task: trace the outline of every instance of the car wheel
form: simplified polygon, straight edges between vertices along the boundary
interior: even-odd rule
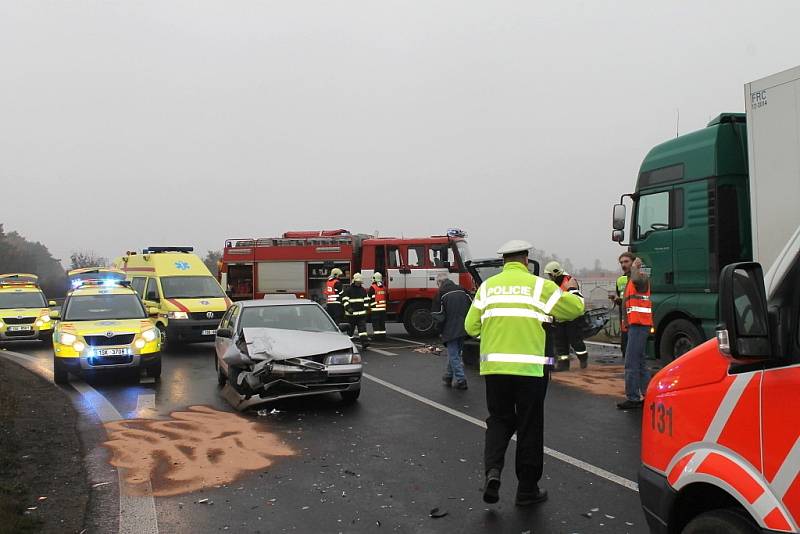
[[[360,394],[360,388],[356,390],[346,391],[340,392],[341,397],[344,402],[348,404],[355,402],[359,398]]]
[[[224,387],[227,381],[227,378],[218,361],[215,356],[215,365],[217,373],[217,380],[219,387]]]
[[[667,324],[662,333],[661,337],[659,354],[661,361],[667,363],[677,358],[705,341],[704,337],[695,324],[688,320],[684,319],[676,319]]]
[[[691,520],[682,531],[681,534],[756,534],[760,531],[757,527],[743,511],[732,509],[721,509],[704,513]]]
[[[60,360],[58,357],[54,356],[53,359],[53,373],[54,383],[62,385],[68,383],[68,371],[65,365]]]
[[[160,359],[156,362],[145,369],[145,373],[147,377],[153,378],[156,382],[160,381],[162,366]]]
[[[161,351],[164,352],[168,351],[173,348],[173,344],[169,339],[167,335],[167,331],[164,325],[158,323],[157,327],[160,333],[161,343]]]
[[[435,327],[430,309],[430,302],[426,301],[417,301],[409,304],[404,315],[404,325],[406,330],[411,337],[418,338],[434,335]]]

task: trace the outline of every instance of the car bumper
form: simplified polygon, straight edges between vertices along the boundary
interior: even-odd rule
[[[216,332],[220,321],[219,319],[204,320],[184,319],[174,319],[169,321],[166,327],[167,335],[167,339],[182,342],[195,342],[214,341]],[[212,334],[203,334],[204,331],[212,331]]]
[[[677,494],[670,486],[665,476],[642,465],[639,471],[638,479],[641,504],[652,534],[667,534],[669,519]]]
[[[8,325],[0,328],[0,341],[27,340],[33,340],[43,338],[49,338],[52,334],[52,326],[37,327],[31,324],[31,330],[15,331],[10,331]]]
[[[57,357],[61,363],[67,367],[72,373],[121,370],[123,369],[145,368],[157,365],[161,360],[161,356],[160,352],[145,354],[136,354],[125,357],[92,358],[83,356],[81,357]]]
[[[301,380],[288,381],[284,380],[274,382],[268,385],[266,391],[261,392],[258,396],[262,399],[274,400],[293,397],[298,397],[339,392],[355,391],[361,388],[362,364],[349,364],[347,365],[332,365],[327,368],[327,378],[323,381],[305,382]]]

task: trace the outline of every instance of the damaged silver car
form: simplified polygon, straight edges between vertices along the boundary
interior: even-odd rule
[[[235,302],[222,319],[215,339],[216,363],[219,384],[229,390],[226,396],[239,410],[269,400],[337,392],[344,401],[354,402],[360,394],[362,370],[361,356],[349,337],[341,331],[323,308],[314,301],[287,297],[282,298]]]

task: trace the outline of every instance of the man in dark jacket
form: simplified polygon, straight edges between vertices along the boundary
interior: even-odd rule
[[[448,352],[448,361],[445,373],[442,378],[446,386],[458,389],[467,389],[467,383],[461,355],[466,334],[464,327],[464,321],[471,304],[471,299],[464,289],[450,280],[446,273],[438,273],[436,281],[440,289],[432,307],[432,316],[439,326],[442,338]]]

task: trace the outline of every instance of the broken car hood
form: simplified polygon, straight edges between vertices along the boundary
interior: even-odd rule
[[[293,358],[304,358],[352,349],[353,345],[348,336],[338,332],[314,332],[267,328],[244,328],[241,333],[247,345],[249,355],[253,359],[265,359],[269,361],[282,360]]]

